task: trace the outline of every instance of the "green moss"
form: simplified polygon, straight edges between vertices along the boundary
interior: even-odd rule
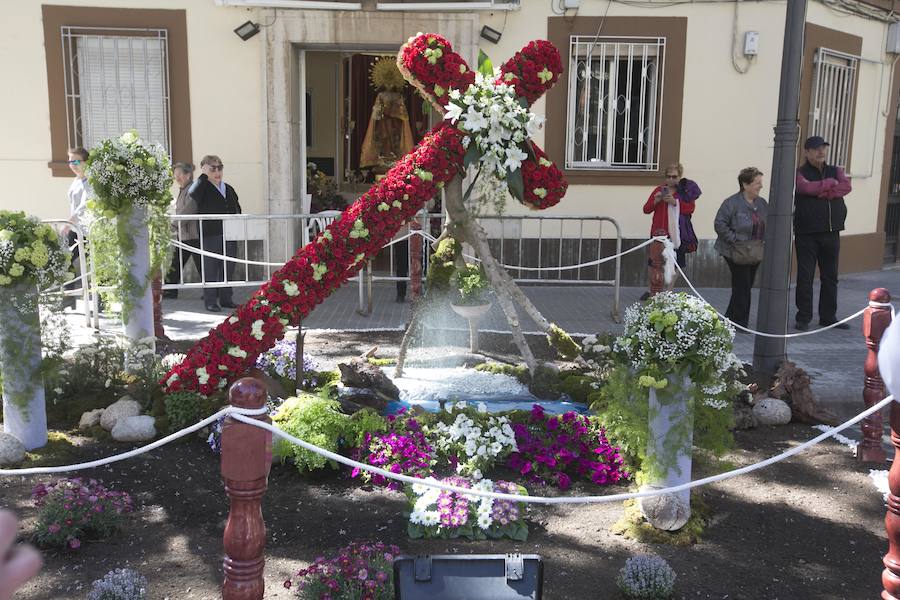
[[[97,409],[104,409],[111,404],[116,401],[116,397],[104,394],[85,394],[73,399],[68,399],[56,403],[52,402],[47,402],[47,416],[48,426],[62,430],[68,430],[78,426],[82,413]]]
[[[554,348],[560,357],[566,360],[573,360],[582,352],[580,347],[563,329],[552,323],[548,335],[548,342],[550,346]]]
[[[559,390],[563,393],[568,395],[574,401],[582,403],[588,403],[591,395],[597,391],[591,386],[597,382],[594,378],[582,375],[570,375],[561,379],[559,386]]]
[[[78,458],[78,447],[66,433],[58,431],[48,431],[48,443],[42,447],[25,453],[24,467],[54,466],[68,464],[72,462]]]
[[[693,545],[699,541],[710,519],[711,512],[708,506],[698,495],[692,495],[691,500],[692,515],[684,527],[676,531],[672,532],[657,529],[647,522],[641,514],[638,504],[635,500],[628,500],[624,502],[624,509],[622,517],[610,527],[610,532],[642,543],[663,544],[680,547]]]
[[[557,371],[548,367],[540,364],[535,370],[529,389],[535,396],[541,399],[557,399],[560,395],[560,383]]]
[[[397,358],[380,358],[370,357],[366,359],[369,363],[375,366],[382,367],[395,365],[397,362]]]
[[[531,376],[526,365],[512,365],[503,363],[491,362],[487,362],[476,365],[475,370],[496,374],[508,375],[515,378],[520,382],[526,385],[531,384]]]
[[[429,267],[426,279],[426,285],[429,292],[434,291],[447,291],[451,289],[451,282],[456,269],[455,264],[457,257],[461,255],[461,244],[451,236],[441,241],[429,261]]]

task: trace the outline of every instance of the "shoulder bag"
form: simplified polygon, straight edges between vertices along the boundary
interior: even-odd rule
[[[753,265],[758,264],[762,261],[764,252],[764,240],[742,240],[734,242],[732,249],[732,254],[731,259],[735,264],[742,265]]]

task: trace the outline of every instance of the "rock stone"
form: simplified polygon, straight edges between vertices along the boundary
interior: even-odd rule
[[[339,363],[338,367],[341,373],[341,382],[347,387],[369,389],[388,400],[393,400],[399,398],[400,391],[381,369],[363,358],[353,358],[347,363]]]
[[[79,423],[79,429],[83,430],[87,430],[93,427],[100,425],[101,419],[104,409],[93,409],[95,410],[88,411],[82,414]]]
[[[691,517],[691,508],[689,502],[685,502],[678,494],[664,494],[639,499],[639,505],[641,512],[648,522],[656,528],[667,531],[675,531],[683,527]]]
[[[155,418],[151,416],[129,416],[118,419],[110,434],[114,440],[122,442],[135,442],[151,440],[156,436],[155,422]]]
[[[753,413],[760,425],[784,425],[790,423],[792,414],[791,408],[787,403],[782,400],[774,398],[764,398],[756,403],[753,408]]]
[[[792,361],[785,361],[779,368],[775,375],[774,381],[769,392],[769,396],[787,401],[791,408],[793,419],[798,422],[810,424],[822,423],[834,426],[840,422],[837,415],[819,405],[812,392],[810,377],[803,369],[798,367]]]
[[[8,433],[0,433],[0,465],[7,465],[20,463],[24,460],[26,451],[25,447],[19,439]]]
[[[119,400],[112,404],[104,410],[100,420],[100,424],[105,430],[110,431],[113,429],[117,421],[122,418],[136,416],[140,414],[141,408],[140,404],[129,396],[124,396]]]

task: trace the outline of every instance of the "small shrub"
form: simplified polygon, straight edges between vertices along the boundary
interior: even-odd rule
[[[307,569],[302,569],[291,579],[284,581],[284,587],[288,589],[295,588],[296,597],[306,600],[319,600],[323,598],[329,598],[333,600],[355,600],[361,598],[370,598],[374,600],[391,600],[395,598],[393,580],[393,560],[401,552],[397,546],[380,543],[372,544],[353,543],[339,550],[336,556],[329,558],[320,555]]]
[[[390,471],[417,477],[425,477],[430,474],[433,461],[433,452],[416,420],[411,418],[405,421],[403,432],[393,431],[385,433],[364,433],[363,442],[354,453],[355,460]],[[395,480],[390,480],[384,476],[354,468],[351,473],[351,478],[359,476],[366,481],[398,491],[403,489],[403,484]]]
[[[562,380],[559,388],[561,392],[569,396],[575,402],[586,404],[588,401],[589,395],[596,391],[595,385],[597,385],[596,380],[592,377],[584,375],[569,375]]]
[[[168,418],[168,426],[171,431],[177,431],[194,424],[200,420],[201,406],[202,397],[198,393],[187,391],[179,391],[164,396],[165,408],[165,413]]]
[[[336,453],[349,425],[350,417],[340,412],[340,405],[336,401],[302,392],[299,397],[288,398],[280,407],[273,419],[274,424],[283,431],[305,441]],[[279,438],[273,448],[273,453],[283,459],[292,458],[296,467],[301,472],[320,470],[327,465],[338,470],[338,464],[310,451]]]
[[[38,522],[34,537],[36,543],[43,547],[66,547],[76,551],[81,545],[82,539],[101,539],[109,536],[119,528],[123,514],[132,511],[132,500],[128,493],[109,490],[93,479],[86,481],[78,478],[61,479],[54,483],[36,485],[32,492],[32,500],[39,509]]]
[[[270,349],[258,356],[256,363],[256,367],[265,372],[270,376],[278,379],[284,383],[288,383],[287,388],[291,390],[295,389],[297,365],[296,354],[296,342],[292,340],[280,340]],[[317,364],[309,354],[303,353],[303,377],[300,388],[305,389],[313,389],[321,385],[317,379]]]
[[[116,569],[109,572],[102,578],[93,582],[91,590],[86,600],[143,600],[147,597],[146,593],[147,581],[139,572],[131,569]]]
[[[662,557],[651,555],[640,555],[628,558],[617,579],[617,586],[627,598],[637,600],[660,600],[672,597],[676,576],[674,571]]]

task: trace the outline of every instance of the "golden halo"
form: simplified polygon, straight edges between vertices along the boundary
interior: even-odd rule
[[[395,60],[391,57],[383,57],[376,60],[373,64],[370,70],[370,79],[375,88],[380,90],[395,91],[401,91],[406,82],[399,70]]]

